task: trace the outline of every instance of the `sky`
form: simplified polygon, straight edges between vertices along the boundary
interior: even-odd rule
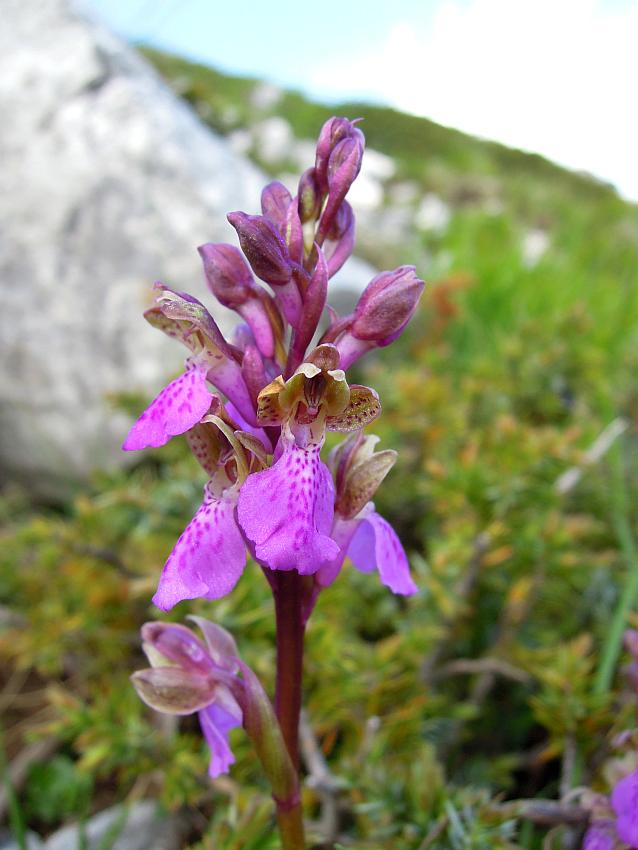
[[[359,0],[321,0],[315,3],[212,0],[86,0],[115,31],[131,40],[145,42],[233,73],[256,76],[330,102],[355,97],[391,106],[479,136],[543,155],[567,167],[588,172],[615,185],[624,197],[638,202],[638,0],[394,0],[382,3]]]

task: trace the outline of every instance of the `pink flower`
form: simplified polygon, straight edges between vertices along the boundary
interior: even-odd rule
[[[244,483],[239,496],[238,509],[238,522],[250,543],[255,559],[272,569],[283,570],[297,569],[301,574],[312,574],[336,557],[339,546],[330,538],[334,509],[334,490],[329,470],[319,457],[321,445],[298,446],[291,434],[282,435],[280,443],[280,457],[273,466],[249,477]]]
[[[611,793],[611,804],[616,816],[616,828],[619,838],[632,848],[638,848],[638,769],[618,782]]]
[[[229,744],[229,730],[242,725],[243,712],[233,692],[234,685],[240,687],[238,677],[239,663],[237,649],[231,636],[218,626],[200,618],[192,618],[198,623],[204,635],[205,642],[196,637],[191,630],[181,625],[156,622],[145,624],[142,629],[143,647],[152,667],[135,673],[131,678],[140,698],[153,708],[166,714],[185,715],[197,712],[202,730],[210,750],[209,775],[213,778],[227,772],[235,760]]]
[[[139,450],[144,448],[162,446],[174,436],[184,433],[195,425],[209,410],[213,396],[207,386],[205,369],[192,365],[185,373],[166,386],[133,425],[122,447],[126,451]]]

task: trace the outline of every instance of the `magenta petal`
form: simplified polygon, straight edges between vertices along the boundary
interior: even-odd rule
[[[334,508],[334,492],[331,475],[319,457],[319,447],[315,446],[306,449],[293,445],[285,446],[279,459],[271,468],[248,476],[241,489],[238,504],[238,519],[241,527],[254,548],[255,557],[264,565],[272,569],[289,570],[296,569],[302,574],[313,574],[339,555],[339,547],[330,537]]]
[[[613,850],[616,845],[616,837],[612,820],[602,820],[594,821],[588,829],[585,835],[582,847],[582,850]]]
[[[373,510],[361,521],[350,543],[347,553],[356,568],[363,572],[371,572],[374,568],[378,569],[382,583],[390,588],[395,594],[408,595],[416,593],[418,589],[410,576],[408,559],[398,537],[389,523]]]
[[[350,542],[359,524],[359,520],[353,519],[345,520],[336,513],[331,533],[331,536],[339,548],[339,554],[330,562],[322,567],[316,574],[316,582],[319,587],[324,588],[332,584],[339,574],[343,565]]]
[[[215,498],[207,486],[203,503],[178,540],[165,565],[153,601],[156,606],[166,611],[182,600],[196,598],[216,599],[224,596],[234,588],[244,568],[246,556],[244,543],[234,517],[235,501],[229,498]]]
[[[633,848],[638,847],[638,769],[617,783],[611,795],[611,803],[617,817],[616,828],[619,838]]]
[[[227,359],[221,359],[208,371],[208,380],[216,387],[241,411],[243,417],[256,425],[256,412],[239,364],[235,360]]]
[[[241,718],[238,718],[221,706],[214,703],[199,712],[200,725],[211,753],[209,768],[209,777],[214,778],[227,772],[235,760],[229,744],[229,731],[241,725]]]
[[[208,411],[213,395],[207,388],[205,372],[197,368],[192,368],[165,387],[132,427],[122,447],[126,451],[137,450],[149,447],[158,447],[165,444],[173,436],[184,433],[194,426]]]

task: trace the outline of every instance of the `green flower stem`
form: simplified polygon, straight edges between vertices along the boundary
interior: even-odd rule
[[[282,843],[282,850],[305,850],[306,846],[305,839],[301,805],[299,801],[294,807],[290,808],[277,804],[277,820]]]
[[[613,511],[613,521],[620,550],[627,567],[627,577],[603,645],[600,663],[594,684],[594,694],[602,694],[609,690],[622,648],[623,633],[626,627],[629,613],[638,603],[638,553],[629,518],[621,448],[617,446],[612,455],[612,461],[614,478],[613,495],[614,500]]]

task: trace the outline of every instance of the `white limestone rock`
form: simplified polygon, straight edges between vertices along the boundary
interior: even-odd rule
[[[156,391],[167,374],[181,367],[181,348],[145,324],[140,313],[149,302],[154,278],[204,298],[206,292],[196,246],[206,241],[230,241],[234,234],[224,217],[229,209],[257,210],[263,176],[199,121],[193,111],[168,90],[148,64],[71,0],[4,0],[2,5],[0,97],[3,119],[0,125],[0,285],[3,299],[0,316],[0,477],[20,478],[41,494],[58,494],[66,482],[83,478],[93,469],[121,462],[120,444],[129,423],[111,410],[108,397],[123,390]]]

